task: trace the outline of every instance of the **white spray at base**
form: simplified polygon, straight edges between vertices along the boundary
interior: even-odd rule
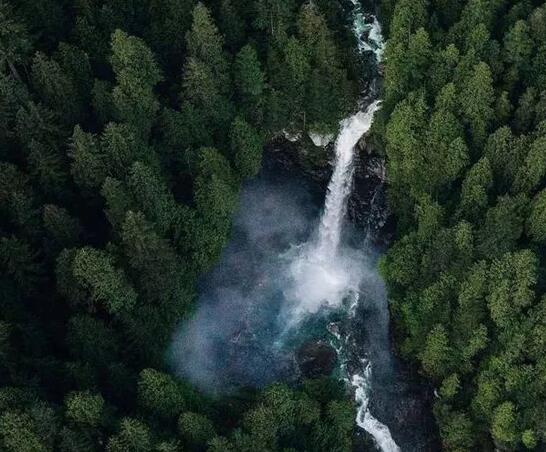
[[[353,298],[353,303],[347,312],[351,316],[355,316],[359,295],[359,287],[363,279],[364,271],[359,264],[359,255],[348,249],[340,250],[341,234],[347,206],[347,200],[352,187],[354,168],[354,150],[361,137],[368,132],[372,124],[374,114],[380,107],[380,100],[376,100],[364,110],[340,122],[340,131],[335,143],[335,159],[334,170],[328,186],[324,209],[315,240],[304,245],[297,250],[297,256],[292,262],[289,269],[293,283],[286,291],[287,298],[295,301],[292,307],[292,320],[297,323],[305,314],[314,313],[324,306],[336,307],[341,305],[344,299]],[[362,371],[347,376],[347,380],[353,387],[357,410],[356,421],[357,425],[371,435],[378,448],[384,452],[397,452],[401,450],[392,437],[389,428],[378,420],[371,414],[369,406],[370,402],[372,363],[368,360],[362,358]],[[375,16],[370,23],[370,17],[364,13],[358,0],[351,0],[355,7],[353,13],[353,30],[358,40],[360,52],[374,52],[377,64],[381,61],[384,47],[380,24]]]
[[[335,155],[334,170],[328,186],[324,209],[316,236],[313,240],[289,252],[287,257],[290,262],[288,269],[289,279],[293,282],[285,290],[285,296],[290,301],[288,326],[293,327],[307,314],[315,313],[324,306],[339,307],[344,299],[350,294],[358,292],[363,273],[360,263],[361,257],[357,250],[339,250],[343,223],[346,211],[347,199],[351,191],[354,169],[354,149],[359,139],[370,129],[374,113],[379,109],[380,101],[375,101],[364,111],[359,112],[340,122],[340,131],[335,143]]]
[[[358,300],[359,287],[363,279],[365,270],[361,255],[357,251],[340,247],[342,230],[346,212],[347,202],[352,186],[355,148],[358,141],[371,127],[374,113],[380,108],[380,101],[376,100],[363,111],[357,113],[341,122],[340,131],[335,143],[335,160],[333,173],[328,186],[324,209],[315,239],[299,248],[289,267],[290,277],[292,283],[285,291],[286,298],[293,301],[290,311],[289,327],[292,327],[307,314],[315,313],[323,307],[339,307],[345,299],[350,298],[354,300],[353,306],[349,308],[348,315],[352,316],[356,315],[355,306]],[[347,378],[354,388],[357,407],[356,424],[372,436],[378,448],[384,452],[397,452],[401,450],[392,438],[389,428],[376,419],[371,413],[369,407],[371,387],[371,361],[363,360],[361,373],[357,373]]]

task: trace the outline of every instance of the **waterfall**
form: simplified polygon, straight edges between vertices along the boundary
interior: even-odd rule
[[[363,274],[358,267],[364,264],[359,256],[355,256],[346,249],[340,250],[341,235],[343,227],[347,204],[353,181],[355,147],[359,140],[371,127],[374,114],[380,107],[380,100],[375,100],[366,109],[347,118],[340,123],[340,131],[336,140],[334,149],[335,153],[334,169],[328,187],[323,211],[315,239],[298,249],[297,258],[293,259],[289,269],[293,283],[285,293],[288,299],[297,300],[290,310],[292,317],[288,325],[291,328],[307,314],[316,312],[323,306],[339,307],[346,298],[354,299],[352,306],[348,311],[348,315],[352,317],[356,316],[356,306],[358,302],[360,285],[363,280]],[[345,377],[353,387],[357,406],[356,424],[370,434],[378,448],[384,452],[399,452],[400,448],[393,439],[388,427],[382,423],[371,414],[369,407],[371,388],[372,362],[363,358],[361,370]],[[338,350],[338,354],[343,355],[343,344]]]
[[[361,137],[370,130],[375,112],[380,108],[380,100],[373,101],[373,88],[365,98],[367,107],[340,122],[338,135],[334,143],[333,170],[318,224],[316,210],[302,181],[268,176],[247,183],[243,190],[231,240],[220,261],[202,282],[198,312],[177,332],[171,352],[177,372],[208,391],[222,391],[243,386],[260,386],[279,380],[299,378],[294,348],[303,338],[331,342],[338,354],[341,376],[353,390],[356,409],[355,423],[368,434],[381,452],[399,452],[400,448],[393,439],[388,427],[378,419],[387,415],[378,409],[373,416],[372,392],[390,398],[393,394],[380,392],[382,385],[388,385],[390,356],[388,326],[389,315],[384,284],[377,272],[372,250],[356,244],[360,237],[343,232],[348,200],[353,184],[356,146]],[[353,30],[358,41],[358,52],[374,53],[369,60],[372,72],[378,77],[377,67],[382,57],[384,45],[378,20],[364,11],[358,0],[353,0]],[[330,138],[311,133],[310,137],[318,145],[325,145]],[[289,141],[298,141],[302,135],[283,131]],[[316,326],[325,328],[317,338]],[[373,388],[372,370],[377,379]]]
[[[354,150],[358,141],[371,127],[374,114],[379,108],[381,100],[375,100],[368,108],[342,121],[340,132],[335,143],[335,167],[328,187],[324,210],[319,228],[316,252],[320,259],[328,260],[337,255],[347,203],[347,199],[350,193],[353,178],[354,166]],[[372,415],[369,408],[371,388],[372,362],[365,358],[360,360],[362,365],[361,371],[346,376],[346,380],[354,387],[354,396],[357,407],[356,424],[371,435],[377,447],[383,452],[397,452],[401,450],[392,437],[389,428]],[[353,30],[358,41],[358,49],[360,53],[370,51],[374,53],[377,65],[381,62],[384,50],[384,43],[379,22],[375,16],[365,15],[359,0],[351,0],[354,6],[353,15]],[[354,299],[353,305],[349,312],[350,317],[357,315],[355,307],[358,302],[358,292],[353,291]],[[338,354],[342,355],[344,346],[338,347]],[[349,342],[349,337],[345,337],[345,343]]]
[[[294,328],[305,315],[315,313],[323,307],[339,307],[347,297],[358,293],[363,274],[358,264],[361,256],[348,250],[339,250],[348,197],[351,191],[354,169],[354,153],[357,142],[371,127],[374,113],[379,109],[380,101],[376,100],[364,111],[360,111],[340,122],[340,131],[334,145],[335,154],[334,169],[328,187],[323,211],[316,235],[312,240],[287,253],[289,279],[292,283],[285,288],[285,296],[290,301],[287,328]]]
[[[362,284],[378,284],[380,278],[375,270],[364,269],[363,251],[340,246],[348,198],[352,189],[355,147],[362,136],[370,130],[375,112],[380,108],[380,100],[376,99],[365,109],[341,121],[339,133],[334,144],[334,168],[327,190],[324,207],[316,235],[312,240],[288,253],[289,285],[284,291],[285,298],[290,301],[287,318],[287,329],[295,328],[301,320],[323,308],[341,308],[346,300],[352,300],[347,312],[348,320],[356,318]],[[360,357],[358,366],[352,366],[350,374],[346,365],[342,364],[345,374],[345,379],[354,389],[354,396],[357,407],[356,424],[371,435],[377,447],[383,452],[399,452],[400,448],[393,439],[389,429],[371,414],[369,405],[372,386],[372,363],[367,356],[367,350],[352,350],[350,334],[344,336],[334,335],[339,344],[336,349],[340,358],[353,353]],[[376,17],[365,13],[358,0],[353,0],[353,30],[358,41],[358,52],[374,52],[376,65],[380,63],[384,48],[380,25]],[[381,308],[388,320],[388,309],[385,303]]]
[[[324,209],[318,233],[318,239],[316,247],[319,258],[328,259],[337,253],[340,240],[342,224],[346,209],[348,196],[351,190],[354,168],[354,149],[360,138],[370,129],[374,113],[379,109],[380,101],[376,100],[364,111],[359,112],[341,122],[340,131],[335,143],[335,161],[334,170],[328,186]]]
[[[300,299],[308,295],[312,283],[320,289],[320,295],[323,296],[328,293],[324,288],[333,286],[330,282],[325,285],[324,281],[335,281],[337,301],[333,303],[332,297],[326,302],[337,305],[343,297],[352,293],[357,303],[358,297],[358,285],[362,278],[356,273],[348,274],[345,269],[339,269],[338,265],[344,262],[343,257],[338,255],[342,229],[346,211],[347,200],[351,190],[354,170],[354,153],[357,142],[371,127],[374,114],[380,107],[380,100],[376,100],[365,109],[342,121],[339,134],[335,142],[335,161],[334,170],[328,186],[324,208],[316,240],[305,255],[307,264],[305,275],[309,283],[303,286],[307,292],[299,294]],[[354,389],[357,407],[356,424],[372,436],[378,448],[384,452],[397,452],[401,450],[392,437],[389,428],[372,415],[369,408],[372,364],[369,360],[362,359],[363,369],[348,378]],[[355,308],[349,310],[349,315],[356,315]],[[340,279],[340,275],[350,276]],[[323,278],[316,278],[319,273]],[[320,296],[314,300],[320,300]],[[314,277],[310,278],[311,273]]]

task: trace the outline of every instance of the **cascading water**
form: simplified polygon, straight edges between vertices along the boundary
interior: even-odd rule
[[[370,129],[374,113],[379,109],[380,101],[376,100],[363,112],[358,113],[342,121],[340,131],[335,143],[335,164],[333,173],[328,186],[324,210],[321,220],[316,248],[317,255],[328,260],[332,254],[336,254],[340,243],[341,231],[347,205],[347,199],[350,194],[354,170],[354,149],[359,139]]]
[[[305,375],[295,356],[305,343],[329,343],[338,352],[338,374],[352,388],[357,409],[355,422],[373,441],[380,451],[397,452],[401,449],[394,440],[389,429],[381,420],[390,425],[405,451],[429,451],[429,433],[423,430],[424,410],[419,411],[419,396],[406,384],[395,359],[391,356],[388,331],[389,315],[384,284],[376,270],[376,256],[361,232],[349,235],[345,221],[348,199],[351,195],[355,167],[355,145],[371,127],[374,114],[380,107],[380,100],[370,101],[371,92],[361,110],[340,123],[340,130],[334,145],[334,166],[319,221],[314,189],[298,174],[289,174],[267,164],[258,178],[246,184],[241,194],[240,209],[235,217],[231,240],[217,265],[201,282],[198,309],[192,318],[184,322],[174,339],[171,351],[171,361],[176,372],[208,392],[228,392],[244,386],[261,386],[277,381],[295,382]],[[373,52],[376,60],[369,65],[375,75],[384,48],[379,23],[374,16],[365,14],[358,0],[351,0],[353,4],[353,28],[360,52]],[[371,208],[383,209],[381,201],[375,206],[372,201],[367,212],[372,217]],[[380,182],[374,189],[373,199],[383,189]],[[287,140],[299,140],[298,136],[288,135]]]
[[[356,372],[349,378],[355,392],[355,401],[358,405],[356,420],[357,424],[371,435],[379,449],[385,452],[399,452],[400,448],[393,439],[389,428],[378,420],[371,414],[369,406],[370,402],[372,362],[364,358],[361,361],[363,368],[360,372]],[[381,61],[384,49],[384,43],[379,22],[376,17],[372,16],[373,20],[371,24],[366,18],[359,0],[352,0],[354,6],[353,17],[353,29],[359,43],[359,52],[373,51],[378,65]],[[367,122],[367,130],[371,126],[373,115],[379,104],[377,99],[368,109],[372,107],[372,111]],[[350,315],[355,316],[354,308]],[[350,155],[352,160],[352,149]]]
[[[287,254],[287,260],[291,263],[288,267],[288,278],[291,282],[285,291],[286,298],[291,301],[288,307],[288,329],[292,327],[307,314],[315,313],[324,306],[339,307],[346,296],[358,292],[362,275],[358,265],[358,258],[355,253],[339,252],[342,229],[347,205],[347,199],[351,191],[354,169],[354,149],[359,139],[370,129],[374,113],[379,109],[380,101],[374,101],[365,111],[361,111],[340,122],[340,131],[334,146],[335,156],[334,169],[328,187],[323,211],[316,236],[309,242],[296,248]]]
[[[380,107],[380,100],[375,100],[364,110],[342,121],[340,125],[340,131],[335,142],[335,160],[334,169],[329,183],[323,212],[316,239],[304,246],[299,258],[294,260],[291,267],[297,290],[292,296],[297,301],[296,318],[301,318],[301,311],[315,312],[322,306],[339,305],[343,299],[353,298],[352,306],[349,310],[349,315],[354,316],[362,274],[348,269],[349,265],[344,268],[337,267],[347,261],[344,257],[339,255],[339,249],[343,225],[347,206],[347,199],[351,191],[354,169],[354,153],[356,144],[364,134],[368,132],[372,124],[374,114]],[[357,410],[356,423],[371,435],[379,449],[385,452],[396,452],[401,450],[392,437],[389,428],[376,419],[369,410],[372,364],[369,360],[361,358],[362,368],[346,378],[354,388]],[[359,43],[359,52],[373,51],[379,64],[383,51],[383,42],[379,22],[374,16],[371,23],[362,10],[357,0],[352,0],[355,7],[353,14],[353,28]],[[343,345],[337,345],[338,355],[343,356]],[[338,341],[344,339],[345,345],[350,341],[348,337],[342,338],[337,334]]]
[[[374,114],[380,107],[380,100],[375,100],[366,109],[342,121],[339,134],[335,142],[335,161],[316,238],[298,249],[299,254],[292,262],[289,268],[292,276],[292,283],[286,292],[287,298],[294,301],[290,309],[293,320],[297,321],[304,318],[304,314],[314,313],[324,306],[335,307],[340,306],[345,299],[353,299],[348,311],[348,316],[354,316],[359,296],[360,287],[364,275],[354,268],[362,265],[361,256],[355,256],[345,249],[340,251],[341,236],[347,205],[347,199],[351,191],[354,169],[354,153],[357,142],[371,127]],[[357,410],[356,423],[371,435],[379,449],[385,452],[396,452],[400,449],[392,437],[389,428],[374,417],[369,410],[372,363],[366,359],[361,359],[362,369],[353,369],[354,375],[344,375],[354,388]],[[337,348],[338,356],[343,356],[349,339],[338,334],[336,338],[341,341]],[[289,328],[294,328],[294,322],[289,322]]]

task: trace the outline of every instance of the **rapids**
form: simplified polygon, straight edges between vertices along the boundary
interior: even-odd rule
[[[330,344],[337,352],[337,376],[345,381],[356,402],[355,425],[361,428],[366,443],[372,442],[378,450],[385,452],[435,450],[429,439],[426,402],[420,400],[420,391],[404,381],[405,375],[390,348],[388,303],[384,284],[376,270],[378,253],[373,247],[366,231],[356,230],[346,220],[347,202],[352,190],[357,143],[369,130],[381,102],[369,92],[363,95],[359,111],[342,121],[333,148],[333,170],[325,196],[300,175],[288,174],[266,158],[264,168],[258,177],[243,187],[230,241],[214,269],[201,280],[198,308],[193,317],[183,322],[173,341],[169,358],[176,373],[189,379],[203,390],[213,393],[226,393],[245,386],[262,386],[275,381],[297,382],[302,376],[295,359],[297,349],[310,340]],[[354,6],[351,17],[359,53],[373,55],[372,72],[377,79],[384,46],[380,24],[375,16],[365,13],[358,0],[351,0]],[[285,133],[287,141],[298,141],[302,136]],[[370,222],[374,221],[372,212],[368,212]],[[380,205],[372,209],[386,208]]]

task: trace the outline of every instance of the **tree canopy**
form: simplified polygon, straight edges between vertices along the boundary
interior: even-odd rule
[[[536,2],[469,1],[457,2],[402,0],[381,3],[388,27],[385,69],[385,103],[382,111],[384,128],[375,131],[387,157],[390,203],[398,220],[397,238],[380,265],[388,286],[397,340],[402,355],[416,362],[438,391],[433,410],[439,425],[443,448],[455,451],[540,449],[546,443],[545,416],[545,305],[544,190],[546,182],[543,101],[546,87],[536,71],[543,67],[544,31],[544,6]]]
[[[346,101],[360,83],[345,70],[352,58],[341,32],[346,24],[334,20],[342,6],[323,9],[301,1],[166,0],[64,1],[0,0],[0,350],[0,450],[9,452],[182,451],[273,450],[305,447],[330,452],[334,443],[349,451],[351,430],[346,422],[350,407],[339,390],[331,400],[316,401],[304,388],[280,386],[266,394],[256,391],[247,396],[215,399],[202,395],[186,381],[171,376],[164,357],[176,325],[186,320],[194,306],[197,279],[215,263],[229,237],[241,183],[260,173],[263,145],[286,129],[334,129],[350,107]],[[286,419],[272,392],[300,414]],[[292,104],[294,92],[303,97],[287,115],[278,108]],[[314,443],[315,430],[324,430],[320,445]]]

